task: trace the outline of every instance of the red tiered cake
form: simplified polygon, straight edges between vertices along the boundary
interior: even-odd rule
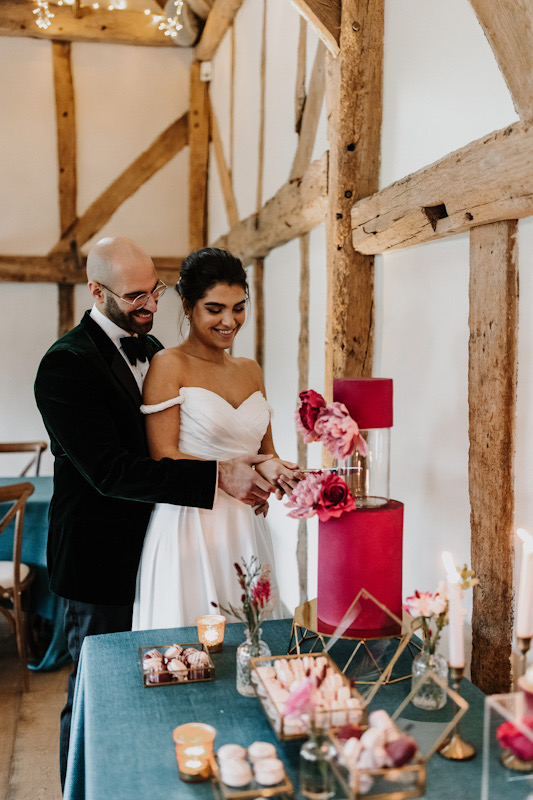
[[[385,497],[376,504],[376,498],[356,497],[357,509],[319,524],[317,617],[320,630],[330,634],[341,622],[361,589],[365,590],[400,619],[402,615],[402,558],[403,504]],[[392,379],[341,379],[334,381],[333,399],[346,405],[350,414],[358,424],[370,447],[369,464],[376,455],[372,450],[372,429],[392,427]],[[382,609],[369,599],[361,598],[350,616],[349,626],[344,635],[360,638],[370,638],[398,633],[398,627]]]

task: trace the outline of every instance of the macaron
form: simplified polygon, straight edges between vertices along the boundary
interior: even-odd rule
[[[231,758],[223,761],[220,765],[220,777],[223,783],[231,787],[240,788],[249,784],[252,779],[252,771],[248,762],[240,758]]]
[[[254,763],[259,760],[267,758],[276,758],[276,749],[274,745],[268,742],[260,741],[254,741],[248,748],[248,757],[252,763]]]
[[[217,758],[220,764],[229,759],[240,759],[242,760],[246,758],[246,749],[238,744],[229,743],[221,746],[217,752]]]
[[[283,764],[278,758],[264,758],[255,762],[254,767],[254,774],[257,782],[265,786],[271,786],[281,782],[285,776],[285,772]]]

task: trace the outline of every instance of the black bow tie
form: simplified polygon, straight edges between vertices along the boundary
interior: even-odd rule
[[[120,337],[119,341],[128,359],[132,365],[136,364],[137,360],[144,361],[148,358],[147,343],[147,335],[140,335],[136,337],[130,336]]]

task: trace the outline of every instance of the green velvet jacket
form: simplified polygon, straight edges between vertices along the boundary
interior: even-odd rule
[[[54,458],[54,490],[49,512],[48,567],[51,590],[62,597],[95,604],[128,605],[134,600],[136,575],[144,537],[153,504],[157,502],[212,508],[216,485],[216,462],[163,459],[157,462],[149,457],[143,416],[140,412],[141,396],[130,369],[112,341],[87,312],[80,324],[61,338],[47,351],[40,364],[35,383],[36,400],[50,438]],[[150,357],[163,347],[155,337],[149,337]]]

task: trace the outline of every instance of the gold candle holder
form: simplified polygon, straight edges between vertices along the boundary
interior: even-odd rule
[[[521,637],[517,636],[516,639],[518,649],[520,653],[519,666],[519,677],[521,677],[525,674],[527,661],[527,654],[530,648],[531,644],[532,637]]]
[[[201,723],[186,723],[173,730],[173,736],[180,780],[185,782],[194,783],[204,781],[210,778],[212,771],[211,763],[213,756],[213,742],[216,735],[216,729],[209,725]]]
[[[438,750],[439,754],[444,758],[451,760],[458,761],[468,760],[474,757],[476,751],[474,746],[461,738],[458,728],[458,724],[456,724],[452,733],[451,737],[444,741]],[[464,667],[449,667],[452,685],[452,689],[458,693],[460,685],[464,675]]]
[[[196,621],[199,641],[205,645],[210,652],[218,652],[222,650],[226,617],[222,615],[204,615],[197,618]]]

